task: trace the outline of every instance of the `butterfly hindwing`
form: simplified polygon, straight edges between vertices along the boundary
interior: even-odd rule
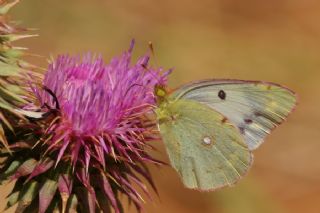
[[[177,171],[180,175],[185,186],[189,188],[203,190],[212,190],[220,188],[224,186],[231,185],[238,181],[247,171],[251,164],[252,156],[242,136],[236,127],[231,124],[224,116],[205,105],[189,100],[177,100],[159,108],[157,113],[158,115],[160,131],[168,153],[171,164]]]
[[[181,87],[172,94],[172,98],[177,100],[182,99],[193,100],[204,104],[219,112],[225,116],[239,129],[250,149],[253,150],[257,148],[263,141],[266,136],[270,133],[273,128],[282,123],[295,106],[296,104],[296,97],[293,92],[285,88],[275,84],[256,81],[224,80],[207,80],[194,83],[191,83]]]

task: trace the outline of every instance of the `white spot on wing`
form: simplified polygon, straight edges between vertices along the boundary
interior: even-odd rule
[[[206,145],[210,145],[211,143],[211,139],[208,137],[204,137],[203,139],[203,143]]]

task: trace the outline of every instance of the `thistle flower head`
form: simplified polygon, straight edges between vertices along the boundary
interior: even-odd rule
[[[19,155],[23,160],[19,162],[8,176],[18,180],[16,184],[20,184],[22,179],[30,184],[22,187],[26,190],[32,191],[33,196],[22,202],[21,212],[25,211],[36,202],[40,212],[45,212],[49,208],[72,211],[86,208],[90,213],[100,209],[106,213],[111,206],[116,212],[121,212],[121,205],[119,199],[119,193],[125,193],[140,211],[141,196],[133,185],[139,186],[148,195],[146,187],[140,177],[144,178],[155,188],[145,163],[161,164],[161,162],[154,159],[145,151],[145,147],[152,147],[150,142],[159,139],[156,129],[156,123],[152,108],[155,103],[154,88],[156,84],[165,84],[169,73],[159,69],[148,68],[149,55],[145,55],[139,59],[137,63],[131,65],[132,45],[129,50],[125,52],[119,57],[112,59],[109,64],[105,64],[100,56],[96,57],[89,53],[83,57],[72,57],[65,55],[59,56],[55,61],[51,63],[45,76],[41,87],[31,87],[38,101],[31,108],[39,108],[42,117],[30,120],[34,121],[26,127],[21,127],[21,134],[25,142],[17,142],[15,146],[17,153],[22,150],[29,150]],[[33,201],[38,193],[39,201]],[[30,137],[30,130],[35,137]]]
[[[153,89],[154,85],[159,81],[157,77],[164,79],[160,76],[160,71],[151,70],[147,70],[142,66],[148,60],[148,56],[143,57],[134,65],[130,65],[131,52],[126,52],[119,58],[113,59],[109,65],[105,65],[101,57],[95,58],[88,54],[81,59],[79,57],[59,56],[57,60],[51,64],[44,80],[44,86],[54,94],[44,90],[38,92],[39,99],[42,105],[47,105],[51,108],[56,108],[57,103],[61,108],[61,124],[65,130],[72,132],[76,136],[94,136],[101,133],[112,132],[116,132],[122,134],[133,126],[133,122],[127,120],[133,116],[150,109],[148,105],[154,104]]]
[[[88,153],[84,155],[83,161],[88,164],[91,157],[96,157],[103,166],[105,160],[99,157],[99,152],[112,155],[116,159],[123,156],[127,160],[131,161],[130,156],[127,152],[135,152],[138,157],[139,153],[137,148],[145,143],[144,134],[149,131],[150,124],[145,125],[146,115],[151,112],[155,99],[153,93],[154,86],[160,82],[166,82],[166,74],[162,74],[161,70],[146,69],[149,57],[147,56],[140,58],[136,64],[131,65],[131,49],[120,57],[112,59],[111,64],[105,65],[101,57],[94,57],[90,54],[85,55],[82,59],[79,57],[59,56],[56,61],[51,64],[46,75],[43,84],[45,89],[35,90],[41,106],[46,108],[48,114],[54,110],[59,114],[59,121],[55,122],[49,128],[54,135],[49,144],[51,149],[59,150],[59,157],[58,162],[65,151],[64,147],[73,146],[72,160],[74,164],[80,153],[76,150],[83,147]]]

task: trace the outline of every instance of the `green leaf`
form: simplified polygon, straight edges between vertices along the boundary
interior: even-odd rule
[[[18,178],[22,176],[25,176],[31,174],[37,164],[37,161],[35,159],[31,158],[32,159],[29,159],[22,164],[17,170],[13,177],[13,179]]]
[[[14,187],[11,192],[7,197],[8,201],[6,206],[6,210],[7,209],[14,205],[19,201],[19,197],[21,190],[23,187],[24,180],[22,179],[18,179],[15,183]]]
[[[7,206],[6,204],[6,208],[5,210],[9,209],[11,207],[16,204],[19,200],[19,196],[20,192],[18,191],[13,193],[6,199],[8,199]]]
[[[16,213],[22,213],[31,203],[38,194],[39,190],[39,183],[35,181],[31,181],[24,185],[24,186],[19,196],[19,201]]]
[[[9,177],[14,174],[21,164],[21,162],[17,160],[15,160],[15,162],[14,160],[6,170],[5,172],[0,175],[0,180],[4,180],[8,178]]]
[[[12,76],[21,77],[21,73],[23,70],[19,67],[16,65],[9,64],[2,62],[0,62],[0,76]]]
[[[1,55],[2,55],[7,59],[15,59],[20,58],[24,55],[24,51],[20,49],[14,48],[16,49],[11,48],[9,49],[2,50]]]

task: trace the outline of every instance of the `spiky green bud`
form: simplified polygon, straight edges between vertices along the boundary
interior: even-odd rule
[[[5,148],[9,150],[10,148],[6,136],[6,130],[14,131],[12,124],[18,119],[24,118],[19,111],[19,109],[22,105],[27,103],[26,97],[28,96],[28,92],[25,88],[26,83],[26,79],[32,79],[35,75],[34,67],[28,65],[28,63],[24,62],[21,58],[25,53],[25,48],[15,47],[12,42],[22,39],[34,36],[29,34],[24,34],[26,30],[12,25],[11,21],[7,19],[7,14],[10,9],[19,2],[18,0],[14,1],[9,1],[5,0],[0,2],[0,141]]]

